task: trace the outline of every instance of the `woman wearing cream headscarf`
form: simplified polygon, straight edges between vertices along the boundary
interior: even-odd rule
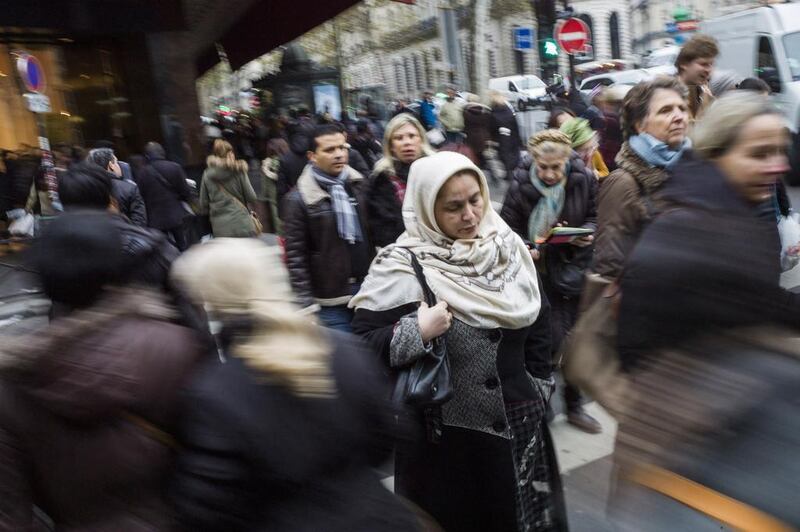
[[[549,529],[560,516],[556,509],[559,492],[547,486],[557,468],[552,454],[548,454],[544,409],[552,389],[547,304],[541,297],[535,267],[526,246],[492,209],[485,176],[468,158],[458,153],[440,152],[412,163],[403,209],[406,232],[377,256],[360,291],[349,304],[356,309],[353,330],[368,339],[392,369],[402,368],[427,355],[432,338],[444,335],[452,374],[453,395],[436,416],[443,426],[441,438],[434,444],[421,436],[419,441],[396,452],[395,490],[429,512],[447,531],[505,531]],[[411,266],[411,252],[420,260],[426,280],[439,302],[430,309],[423,301],[423,292]],[[433,414],[416,413],[419,423],[430,422]]]
[[[422,530],[415,516],[382,486],[372,467],[389,457],[384,442],[393,423],[392,413],[381,399],[380,371],[370,366],[371,357],[350,336],[317,327],[294,304],[287,274],[278,250],[253,239],[218,239],[188,251],[173,265],[173,278],[195,303],[205,308],[211,320],[221,323],[219,358],[213,356],[191,385],[183,421],[174,484],[171,491],[181,526],[187,530],[375,530],[387,532]]]

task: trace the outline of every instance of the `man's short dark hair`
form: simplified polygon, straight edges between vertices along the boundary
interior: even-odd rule
[[[637,134],[636,128],[638,124],[646,118],[649,112],[649,107],[653,96],[658,89],[672,90],[686,100],[687,94],[687,88],[676,78],[669,76],[658,76],[651,80],[638,83],[627,93],[624,99],[621,116],[624,138],[627,139],[632,136]]]
[[[675,66],[680,74],[682,66],[690,63],[698,59],[705,58],[714,59],[720,54],[717,40],[708,35],[698,34],[691,38],[687,43],[683,45],[675,62]]]
[[[737,84],[736,88],[742,90],[746,90],[755,91],[761,93],[765,93],[769,94],[771,90],[770,86],[763,80],[759,78],[749,77],[751,78],[746,78]]]
[[[112,181],[113,175],[95,164],[88,162],[82,162],[71,166],[69,170],[59,175],[58,184],[59,199],[66,208],[89,208],[106,209],[111,201]]]
[[[90,151],[87,157],[87,161],[97,165],[107,171],[110,163],[116,159],[115,155],[112,149],[108,148],[95,148]]]
[[[317,138],[329,135],[342,134],[346,136],[343,128],[340,124],[334,123],[329,124],[323,124],[315,127],[309,143],[309,151],[316,151],[318,146],[317,142]]]

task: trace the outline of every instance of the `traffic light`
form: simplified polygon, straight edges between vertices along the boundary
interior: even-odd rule
[[[557,44],[555,40],[551,38],[540,40],[542,49],[542,56],[545,58],[557,58],[559,53],[559,49]]]

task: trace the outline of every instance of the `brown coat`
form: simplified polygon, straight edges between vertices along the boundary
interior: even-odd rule
[[[656,193],[668,179],[669,173],[664,169],[650,166],[635,153],[625,141],[616,158],[618,168],[601,181],[598,197],[598,227],[596,238],[594,264],[592,270],[605,278],[614,279],[618,277],[628,256],[636,243],[646,222],[656,213],[663,209],[664,205]]]
[[[165,321],[170,312],[157,294],[145,291],[117,290],[91,308],[75,312],[51,324],[43,333],[21,340],[5,338],[0,349],[0,531],[19,531],[35,529],[34,504],[53,520],[58,530],[113,530],[118,531],[165,530],[172,519],[163,498],[163,484],[172,462],[170,447],[151,434],[143,420],[169,434],[175,425],[178,392],[200,354],[192,331]]]

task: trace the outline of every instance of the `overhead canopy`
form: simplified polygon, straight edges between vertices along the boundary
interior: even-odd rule
[[[38,28],[71,33],[114,35],[125,33],[132,33],[183,30],[186,26],[181,0],[22,0],[3,3],[4,8],[0,10],[0,33],[12,32],[16,28]]]
[[[323,2],[299,2],[295,0],[258,0],[225,32],[218,42],[223,46],[232,69],[236,70],[256,58],[294,39],[356,4],[359,0],[327,0]],[[219,60],[215,46],[211,45],[197,57],[197,70],[200,75],[215,65]]]

